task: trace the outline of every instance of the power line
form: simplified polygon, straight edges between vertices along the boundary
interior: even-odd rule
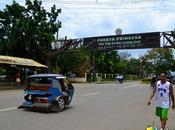
[[[158,10],[164,11],[173,10],[175,9],[168,6],[161,8],[157,6],[151,6],[156,3],[158,4],[162,1],[160,0],[156,0],[147,2],[149,1],[147,0],[142,0],[143,1],[139,2],[140,0],[138,0],[134,1],[139,4],[130,5],[129,6],[127,2],[126,4],[126,0],[123,0],[123,2],[120,1],[120,3],[116,3],[112,6],[109,5],[112,5],[109,1],[107,6],[103,2],[103,5],[101,4],[92,3],[88,4],[89,1],[85,1],[83,4],[82,0],[80,3],[79,1],[79,5],[74,5],[75,1],[66,1],[67,3],[66,5],[63,0],[58,2],[62,3],[61,4],[64,9],[65,7],[65,10],[69,10],[69,14],[72,14],[71,18],[72,17],[77,18],[86,22],[87,22],[88,19],[100,17],[102,18],[107,17],[109,18],[116,17],[114,14],[106,14],[106,11],[105,14],[101,14],[102,9],[103,11],[112,10],[118,10],[123,13],[119,14],[118,13],[115,15],[119,16],[124,16],[140,13],[142,10],[144,14],[146,10],[146,13],[150,11],[150,9],[151,7],[151,10],[160,11]],[[121,2],[123,4],[125,4],[125,6],[120,6]],[[168,0],[164,0],[165,3]],[[84,19],[85,17],[86,19],[86,20]],[[147,4],[142,4],[145,3]],[[99,2],[98,0],[97,2]],[[98,14],[99,12],[100,14]],[[80,12],[77,12],[78,11]]]
[[[139,10],[137,9],[141,10],[150,9],[150,7],[141,7],[137,6],[139,7],[136,6],[135,8],[127,7],[97,7],[99,8],[95,7],[91,8],[93,7],[89,8],[91,7],[66,7],[67,9],[76,10],[81,10],[88,11],[88,10],[92,11],[96,10],[94,11],[98,10],[96,11],[101,10],[128,10],[126,11],[131,10]],[[174,10],[174,8],[172,7],[166,7],[162,8],[158,7],[151,7],[151,9],[155,10],[153,9],[162,10],[167,10],[171,9]]]
[[[142,9],[147,8],[152,5],[157,3],[157,4],[162,2],[162,0],[126,0],[108,1],[109,2],[105,1],[98,0],[90,1],[81,1],[59,0],[42,0],[43,3],[47,4],[58,4],[64,6],[64,8],[70,9],[73,10],[100,10],[104,9],[108,10],[113,9],[130,9],[135,10],[136,6],[138,9],[140,5]],[[19,1],[24,3],[24,0],[17,0],[18,3]],[[166,2],[170,0],[168,0],[163,0],[163,2]],[[158,9],[160,8],[158,7],[153,7]],[[166,7],[166,11],[168,8],[169,7]],[[172,2],[175,0],[171,0]],[[7,3],[2,2],[5,4]],[[131,7],[126,7],[129,6]]]
[[[109,1],[95,1],[97,0],[91,1],[86,1],[88,0],[84,1],[74,1],[76,0],[72,1],[70,1],[66,0],[68,1],[62,0],[57,1],[59,0],[50,0],[49,3],[60,3],[66,5],[93,5],[91,6],[96,5],[100,5],[98,6],[103,5],[107,5],[105,6],[110,5],[110,6],[117,5],[128,5],[133,4],[133,5],[138,4],[142,4],[155,3],[153,4],[157,3],[161,3],[162,0],[125,0]],[[169,2],[169,0],[163,0],[164,1],[163,2]],[[171,0],[172,2],[175,0]]]
[[[55,0],[51,0],[48,2],[53,2],[55,4],[60,4],[65,7],[62,7],[71,10],[92,11],[103,10],[126,10],[124,9],[132,10],[142,9],[141,10],[147,9],[151,9],[149,8],[156,10],[166,10],[164,11],[172,10],[175,8],[173,7],[168,6],[161,8],[160,7],[160,6],[155,7],[156,4],[161,4],[162,0],[118,0],[118,2],[114,1],[116,2],[108,1],[109,2],[101,1],[95,1],[97,0],[91,1],[69,1],[61,0],[57,1]],[[163,1],[164,2],[171,2],[168,0],[163,0]],[[172,2],[175,0],[171,0]]]

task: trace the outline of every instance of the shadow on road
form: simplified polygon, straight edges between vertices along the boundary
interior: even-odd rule
[[[73,106],[67,106],[63,111],[59,112],[54,112],[52,111],[50,112],[46,110],[42,110],[32,109],[17,109],[24,112],[40,113],[43,114],[50,114],[61,113],[69,111],[75,107]]]

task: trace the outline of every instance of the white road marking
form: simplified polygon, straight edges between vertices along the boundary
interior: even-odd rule
[[[121,90],[124,89],[136,87],[135,85],[131,85],[133,86],[124,87],[120,88]]]
[[[12,110],[16,110],[18,108],[16,107],[10,107],[12,108],[8,108],[0,109],[0,112],[8,111]]]
[[[88,96],[100,94],[100,92],[94,92],[92,93],[88,93],[81,96]]]

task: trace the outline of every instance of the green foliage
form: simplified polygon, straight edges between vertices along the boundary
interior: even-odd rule
[[[0,74],[2,74],[2,75],[6,73],[6,70],[4,68],[0,68]]]
[[[117,70],[116,65],[120,60],[119,56],[117,51],[113,51],[109,52],[99,52],[95,54],[95,67],[97,72],[104,73],[115,73]]]
[[[122,74],[126,74],[128,65],[127,61],[122,61],[122,60],[117,64],[116,65],[117,73]]]
[[[48,57],[54,57],[55,55],[54,56],[50,56],[51,48],[51,44],[55,39],[55,35],[60,27],[61,27],[61,23],[58,19],[59,14],[61,11],[60,9],[56,9],[56,6],[51,7],[51,11],[50,12],[46,11],[43,6],[42,8],[42,2],[37,0],[26,0],[25,6],[20,5],[14,1],[11,5],[7,5],[5,9],[2,11],[0,11],[0,22],[1,26],[0,31],[0,42],[1,50],[2,48],[1,54],[6,54],[15,56],[31,58],[36,59],[40,59],[42,58],[41,62],[43,62],[48,59],[51,61]]]
[[[146,83],[150,83],[151,81],[151,79],[147,78],[145,78],[141,80],[141,82]]]
[[[128,52],[122,52],[118,53],[118,51],[112,51],[110,52],[99,52],[95,54],[95,67],[97,72],[100,73],[112,73],[127,74],[131,74],[136,75],[138,74],[140,61],[139,59],[135,59],[133,58],[129,59],[130,55]]]
[[[172,49],[164,48],[160,48],[158,49],[153,49],[149,51],[148,52],[145,56],[141,57],[142,62],[141,65],[142,63],[142,68],[145,72],[145,73],[149,74],[153,73],[157,74],[163,71],[169,71],[174,64],[175,63],[173,55],[173,53]]]
[[[84,76],[85,73],[91,68],[91,64],[90,53],[84,50],[80,49],[75,52],[64,53],[59,55],[57,59],[57,64],[60,68],[61,69],[61,73],[75,72],[76,73],[80,76]]]
[[[128,62],[127,69],[127,74],[136,75],[140,74],[139,73],[140,67],[140,59],[131,58]]]
[[[16,4],[15,0],[11,6],[7,5],[5,9],[3,10],[5,11],[0,11],[0,22],[1,26],[0,31],[0,36],[1,40],[0,42],[2,51],[1,52],[3,51],[4,52],[10,53],[12,50],[12,46],[14,46],[13,41],[14,37],[18,38],[18,37],[21,32],[20,27],[19,29],[20,24],[19,23],[21,19],[23,14],[22,14],[24,11],[25,10],[23,6],[20,6],[17,2]],[[16,35],[14,35],[14,32],[16,31],[16,33],[15,34],[18,34]]]

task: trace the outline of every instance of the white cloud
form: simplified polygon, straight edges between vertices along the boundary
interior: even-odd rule
[[[122,28],[124,33],[137,33],[141,32],[160,31],[172,30],[174,25],[175,14],[170,11],[167,9],[162,9],[162,7],[160,3],[151,3],[151,2],[147,4],[140,3],[142,4],[131,5],[133,4],[127,4],[124,6],[118,7],[120,6],[116,4],[117,8],[113,9],[115,7],[111,5],[105,6],[107,9],[102,10],[97,6],[91,6],[93,10],[89,10],[90,7],[88,6],[83,5],[83,7],[79,8],[80,4],[75,7],[80,9],[75,10],[73,6],[72,10],[69,6],[63,7],[62,17],[63,21],[63,27],[61,30],[60,34],[66,34],[66,31],[70,36],[77,37],[92,36],[101,35],[105,35],[114,34],[114,30],[119,27]],[[94,7],[98,7],[97,9],[94,9]],[[171,2],[168,3],[172,6]],[[65,16],[68,19],[64,19]],[[168,4],[166,3],[168,2],[164,3],[162,4]]]
[[[174,30],[175,26],[174,21],[175,23],[175,14],[171,13],[167,14],[159,12],[160,13],[153,13],[152,15],[153,17],[152,24],[155,29],[156,30],[165,31]]]
[[[45,8],[49,9],[54,3],[59,9],[61,6],[62,10],[61,19],[62,23],[62,27],[59,34],[63,37],[66,35],[69,37],[83,37],[101,35],[109,35],[114,34],[115,29],[119,27],[122,28],[124,33],[136,33],[140,32],[159,31],[173,30],[175,27],[174,25],[175,15],[172,11],[175,8],[175,4],[174,0],[164,0],[166,1],[158,0],[71,0],[73,1],[67,0],[59,0],[61,1],[53,0],[42,0]],[[5,3],[9,4],[13,1],[0,0],[5,4]],[[26,0],[15,0],[19,3],[24,4]]]

